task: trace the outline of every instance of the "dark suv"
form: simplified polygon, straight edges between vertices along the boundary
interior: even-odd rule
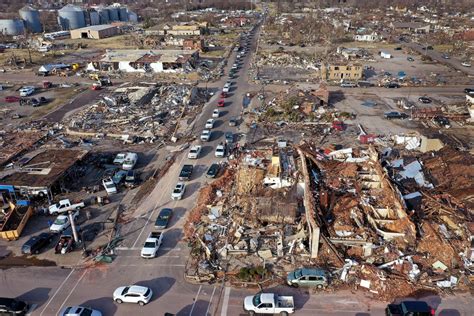
[[[387,307],[385,312],[386,316],[431,316],[435,315],[435,311],[425,302],[421,301],[406,301],[399,304],[389,304]]]
[[[52,240],[54,235],[50,233],[42,233],[39,235],[31,237],[28,241],[24,243],[21,250],[23,254],[31,255],[32,254],[38,254],[42,248],[43,248],[49,244],[50,244]]]
[[[28,310],[28,306],[25,302],[16,300],[17,299],[10,298],[6,298],[0,297],[0,315],[25,315]]]
[[[385,112],[384,114],[384,118],[387,119],[404,119],[408,118],[408,115],[402,112],[394,111],[390,111],[392,112]]]

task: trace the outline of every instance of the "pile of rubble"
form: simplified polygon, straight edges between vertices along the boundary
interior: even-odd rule
[[[201,91],[196,87],[188,85],[160,84],[144,85],[118,88],[110,95],[104,96],[102,100],[73,115],[66,120],[69,133],[78,135],[82,134],[91,136],[96,135],[115,137],[125,140],[131,140],[137,138],[148,141],[153,141],[160,137],[166,137],[173,134],[178,120],[185,114],[197,113],[197,105],[204,104],[205,96],[201,95]]]
[[[264,52],[258,54],[257,59],[257,66],[260,67],[267,66],[288,68],[288,67],[301,69],[318,71],[319,70],[317,62],[315,59],[309,56],[296,53],[297,52]]]
[[[305,144],[294,147],[282,146],[249,152],[232,161],[224,176],[201,191],[197,207],[193,211],[185,228],[186,237],[193,246],[191,261],[187,273],[196,280],[207,281],[227,275],[230,281],[237,282],[240,269],[264,266],[275,276],[284,278],[289,271],[304,266],[318,266],[326,269],[331,276],[331,285],[334,289],[351,287],[364,289],[379,299],[388,300],[408,295],[418,290],[444,291],[470,288],[474,266],[474,257],[470,242],[474,237],[474,227],[471,214],[474,170],[471,155],[448,148],[419,157],[403,157],[404,148],[376,148],[372,146],[337,150]]]

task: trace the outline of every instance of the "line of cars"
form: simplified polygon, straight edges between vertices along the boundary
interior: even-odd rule
[[[113,169],[113,168],[106,171],[102,180],[102,184],[108,195],[112,194],[116,194],[118,191],[118,187],[122,184],[128,187],[133,187],[136,185],[137,177],[135,170],[133,170],[138,161],[138,154],[131,152],[124,153],[118,153],[113,161],[113,165],[120,166],[120,170]]]

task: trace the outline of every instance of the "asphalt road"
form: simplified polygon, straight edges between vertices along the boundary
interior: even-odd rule
[[[77,96],[70,102],[56,109],[50,113],[45,116],[45,119],[50,122],[60,122],[65,116],[69,112],[81,108],[81,107],[90,103],[95,100],[97,100],[99,96],[104,90],[96,90],[88,89]]]

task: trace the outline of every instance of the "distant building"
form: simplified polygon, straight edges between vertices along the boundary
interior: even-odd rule
[[[429,24],[425,24],[420,22],[392,22],[390,26],[392,29],[398,31],[403,32],[407,32],[421,34],[429,33],[431,31],[431,27]]]
[[[225,25],[231,27],[241,27],[246,25],[250,22],[248,18],[244,17],[228,17],[224,22]]]
[[[137,50],[132,49],[128,50],[109,50],[100,58],[89,63],[87,70],[103,70],[107,71],[114,70],[118,70],[131,73],[140,73],[151,72],[155,73],[164,72],[178,72],[182,71],[188,66],[193,67],[199,58],[199,52],[196,50]]]
[[[196,50],[203,51],[204,47],[204,41],[203,39],[195,38],[188,38],[183,41],[183,49],[188,50]]]
[[[71,39],[101,39],[114,36],[118,34],[118,29],[116,26],[108,25],[95,25],[76,29],[70,31]]]
[[[358,64],[328,64],[322,66],[321,71],[321,76],[323,80],[335,81],[346,80],[351,80],[353,81],[362,79],[363,75],[363,69],[362,65]]]
[[[356,41],[367,42],[373,42],[381,40],[381,37],[375,32],[371,32],[373,33],[363,34],[357,34],[354,36],[354,40]]]

